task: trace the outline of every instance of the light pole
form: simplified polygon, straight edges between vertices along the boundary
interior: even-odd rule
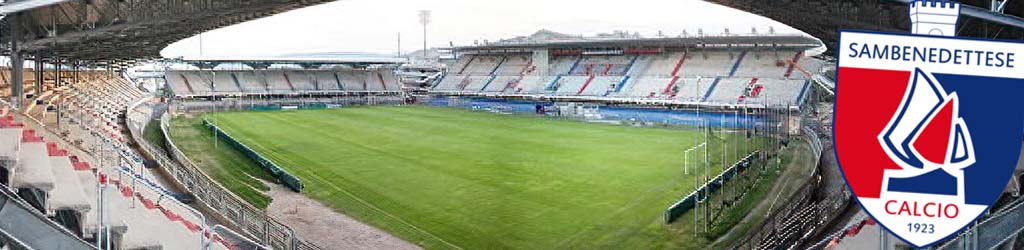
[[[427,26],[431,21],[431,10],[419,10],[419,22],[422,26],[423,32],[423,51],[422,53],[423,59],[427,59]]]

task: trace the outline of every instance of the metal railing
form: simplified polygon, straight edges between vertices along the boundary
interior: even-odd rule
[[[813,124],[804,123],[801,129],[802,135],[806,140],[815,156],[815,166],[803,185],[792,195],[786,199],[786,204],[779,209],[770,214],[768,218],[749,233],[746,239],[735,245],[728,247],[732,249],[782,249],[795,247],[826,228],[822,227],[842,213],[838,213],[849,204],[849,194],[835,195],[827,195],[825,199],[819,200],[815,198],[823,184],[820,162],[825,146],[819,134],[812,128]]]
[[[33,248],[27,245],[4,230],[4,229],[0,228],[0,249],[21,250],[33,250]]]
[[[1024,200],[1018,200],[1007,208],[996,212],[967,229],[952,239],[942,244],[936,249],[992,249],[1004,244],[1017,237],[1024,229]]]
[[[235,227],[240,229],[264,245],[274,249],[293,250],[319,250],[324,249],[309,242],[299,239],[291,228],[266,215],[263,211],[255,207],[231,192],[207,175],[178,148],[170,138],[168,125],[170,121],[170,115],[165,113],[160,116],[160,126],[167,151],[159,150],[144,139],[144,127],[152,117],[135,124],[143,124],[138,126],[129,126],[134,139],[142,150],[161,166],[173,181],[192,194],[200,205],[215,213],[215,216],[227,222],[233,223]]]

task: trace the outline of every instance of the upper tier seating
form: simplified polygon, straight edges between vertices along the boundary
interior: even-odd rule
[[[494,74],[501,76],[518,75],[528,70],[532,65],[532,59],[531,55],[511,55],[506,57],[504,62],[495,70]]]
[[[635,56],[620,55],[618,56],[583,56],[579,63],[572,70],[569,74],[574,75],[624,75],[631,64],[632,60]]]
[[[169,71],[164,75],[169,87],[175,95],[184,97],[195,96],[222,95],[296,94],[306,93],[343,92],[396,92],[401,90],[401,84],[397,75],[392,70],[378,69],[359,70],[355,69],[333,69],[331,70],[249,70],[243,71],[233,70],[197,71],[193,70],[185,71]]]
[[[468,64],[464,68],[459,71],[459,74],[466,75],[489,75],[497,68],[499,64],[503,62],[507,58],[504,56],[494,56],[476,55],[472,55]]]

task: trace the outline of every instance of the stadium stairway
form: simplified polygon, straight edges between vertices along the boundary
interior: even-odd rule
[[[200,214],[173,199],[170,193],[132,171],[142,169],[141,160],[124,142],[117,120],[118,112],[126,110],[130,103],[141,98],[144,93],[120,78],[93,78],[54,91],[48,97],[57,105],[65,106],[63,131],[50,131],[56,127],[41,121],[41,112],[6,113],[0,119],[0,186],[0,221],[18,224],[0,223],[0,229],[23,245],[36,249],[89,249],[89,242],[113,245],[117,249],[234,249],[222,237],[208,231],[205,221]],[[92,157],[110,151],[119,160],[97,165],[110,157]],[[70,138],[86,138],[94,143],[85,146],[71,142]],[[41,241],[39,235],[45,235],[47,239]],[[100,225],[106,225],[106,229],[99,230]]]
[[[720,77],[716,77],[714,81],[705,94],[701,99],[701,102],[706,102],[708,99],[712,94],[722,78]]]
[[[558,75],[550,82],[544,87],[545,91],[554,92],[552,91],[557,91],[559,82],[563,76],[562,75]]]
[[[577,92],[576,95],[581,95],[593,81],[595,77],[595,75],[590,75],[586,80],[584,83]],[[610,69],[610,64],[609,67]]]
[[[796,67],[796,66],[800,59],[803,55],[803,51],[796,53],[793,58],[790,62],[784,74],[784,78],[789,78],[793,72]]]
[[[470,67],[470,66],[476,58],[476,56],[471,56],[469,61],[463,65],[462,66],[458,73],[460,75],[462,75],[465,71],[466,69]]]
[[[284,76],[285,83],[287,84],[290,90],[294,92],[296,89],[290,78],[288,74],[283,74]],[[364,90],[365,88],[365,83],[364,85]]]
[[[748,51],[742,51],[731,68],[728,74],[729,77],[734,77],[737,71],[740,67],[744,59],[748,53]]]
[[[676,85],[680,78],[679,76],[673,76],[670,81],[668,85],[665,88],[662,93],[663,95],[667,95],[671,97],[675,97],[676,93],[677,92],[673,90],[676,89]]]

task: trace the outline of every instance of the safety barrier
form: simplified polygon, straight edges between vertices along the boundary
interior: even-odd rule
[[[270,160],[250,148],[225,132],[213,123],[205,119],[204,118],[203,124],[214,131],[216,135],[225,138],[229,145],[240,151],[255,162],[265,170],[269,172],[290,189],[296,192],[301,192],[303,185],[300,179],[289,173]]]
[[[841,213],[850,203],[850,194],[844,189],[844,193],[824,194],[819,192],[824,185],[822,168],[827,166],[815,166],[815,167],[795,193],[781,201],[782,206],[772,211],[764,221],[754,227],[745,237],[726,249],[775,249],[798,246],[805,241],[826,229],[827,224],[843,213]],[[801,130],[812,151],[815,155],[815,164],[820,164],[824,148],[827,144],[823,143],[819,134],[814,126],[818,124],[808,122],[803,124]],[[826,197],[824,200],[818,197]]]
[[[295,250],[320,250],[324,248],[299,239],[291,228],[266,215],[263,211],[253,206],[225,188],[208,176],[175,145],[169,136],[169,129],[170,115],[165,113],[160,116],[160,127],[164,137],[166,152],[154,146],[143,140],[141,128],[134,132],[140,136],[134,136],[139,147],[161,166],[162,170],[168,174],[171,180],[193,195],[201,206],[207,208],[220,220],[226,222],[252,236],[262,244],[269,246],[274,249]],[[148,120],[140,123],[147,124]]]
[[[665,210],[665,223],[673,223],[678,217],[692,209],[696,206],[698,200],[703,200],[707,198],[706,196],[722,187],[724,183],[730,180],[740,172],[748,168],[751,164],[753,157],[757,155],[760,151],[754,151],[710,180],[699,188]]]
[[[1016,202],[1005,206],[1007,208],[997,211],[988,216],[961,233],[954,238],[942,244],[936,249],[994,249],[1004,244],[1012,242],[1024,229],[1024,198],[1018,198]]]

